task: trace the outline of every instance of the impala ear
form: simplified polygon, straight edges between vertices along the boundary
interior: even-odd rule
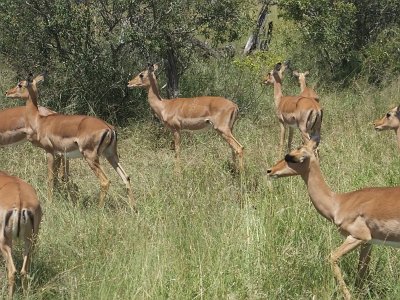
[[[400,120],[400,103],[397,107],[396,114],[397,118],[399,118]]]
[[[305,72],[304,73],[305,76],[309,75],[309,71],[307,71]]]
[[[320,135],[313,135],[310,140],[307,144],[307,146],[313,149],[314,151],[317,148],[320,142]]]
[[[158,65],[157,64],[153,64],[153,68],[155,72],[158,68]]]
[[[37,84],[38,83],[43,82],[45,79],[45,73],[41,73],[43,74],[38,75],[33,79],[33,83]]]
[[[279,72],[282,66],[282,63],[280,62],[276,64],[274,68],[274,72],[275,71]]]
[[[299,75],[298,71],[294,70],[296,71],[293,71],[293,75],[296,77],[299,77]]]

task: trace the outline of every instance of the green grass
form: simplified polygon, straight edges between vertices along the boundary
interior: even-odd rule
[[[256,112],[248,113],[237,122],[234,132],[239,141],[245,145],[245,173],[241,176],[234,176],[230,170],[231,150],[215,132],[183,135],[181,171],[178,175],[174,169],[174,155],[170,148],[172,135],[149,117],[119,130],[119,151],[122,164],[130,176],[139,211],[137,215],[131,213],[122,183],[112,169],[101,160],[112,182],[104,210],[97,207],[99,184],[84,161],[78,159],[71,162],[71,185],[57,189],[54,201],[50,204],[46,198],[46,169],[44,152],[27,144],[0,149],[0,168],[29,182],[37,189],[45,212],[32,268],[28,299],[312,299],[340,299],[340,292],[336,286],[327,259],[330,252],[340,245],[342,239],[334,226],[321,217],[310,203],[304,183],[297,177],[285,178],[271,182],[265,177],[266,169],[278,161],[277,148],[279,127],[274,112],[271,89],[257,87],[253,94],[261,95]],[[320,148],[322,170],[329,185],[337,192],[351,191],[366,186],[380,186],[399,185],[400,158],[394,134],[390,132],[375,133],[371,122],[383,114],[397,98],[399,85],[396,81],[382,92],[366,87],[360,87],[345,91],[320,93],[324,114],[322,138]],[[366,299],[400,299],[400,264],[398,250],[377,245],[373,251],[369,288],[360,295]],[[340,264],[344,271],[346,281],[353,293],[358,254],[354,252],[342,259]],[[1,277],[2,297],[6,291],[6,280]],[[20,266],[20,247],[16,247],[17,262]],[[295,131],[295,145],[300,143],[300,134]],[[16,298],[25,299],[19,287]]]

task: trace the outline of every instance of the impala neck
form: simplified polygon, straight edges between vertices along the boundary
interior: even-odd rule
[[[26,102],[26,107],[25,118],[27,122],[26,121],[27,126],[29,124],[30,127],[35,130],[37,127],[37,119],[39,116],[37,99],[38,95],[38,92],[36,86],[32,86],[31,83],[27,88],[29,95],[29,96]]]
[[[163,107],[163,101],[160,95],[157,84],[157,81],[153,72],[149,76],[150,85],[147,88],[148,97],[148,101],[151,107],[159,117],[161,116],[161,112]]]
[[[306,85],[305,78],[301,78],[303,79],[299,79],[300,87],[302,93],[306,88]]]
[[[282,84],[280,78],[277,77],[279,76],[275,76],[274,85],[274,98],[276,107],[278,107],[280,101],[283,96],[282,91]]]
[[[326,183],[322,175],[320,167],[318,162],[315,158],[311,158],[308,171],[301,175],[305,183],[306,183],[309,195],[314,206],[320,214],[332,222],[334,220],[335,214],[338,204],[336,199],[335,194],[329,187]]]

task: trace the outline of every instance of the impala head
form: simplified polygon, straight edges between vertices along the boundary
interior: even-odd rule
[[[397,130],[400,126],[400,105],[387,112],[386,115],[382,118],[374,121],[374,124],[375,130],[379,131],[392,129]]]
[[[272,85],[277,81],[282,81],[284,72],[288,66],[288,63],[284,62],[283,65],[280,61],[279,63],[277,63],[272,71],[268,73],[263,82],[267,85]]]
[[[308,170],[310,161],[312,159],[316,159],[315,154],[315,150],[317,149],[319,142],[319,136],[310,138],[312,139],[302,146],[292,151],[286,155],[284,159],[277,162],[274,166],[267,170],[267,175],[273,178],[285,177],[289,176],[300,175],[304,173]]]
[[[127,87],[130,88],[142,87],[146,87],[150,86],[149,74],[150,75],[151,74],[158,69],[158,65],[156,64],[149,64],[148,68],[145,70],[141,72],[130,80],[128,83]]]
[[[304,73],[298,72],[296,69],[294,72],[293,70],[293,75],[299,79],[300,80],[305,80],[305,78],[308,74],[309,76],[309,71],[303,72]]]
[[[39,75],[34,78],[33,78],[32,74],[29,74],[28,78],[25,80],[21,81],[20,80],[16,86],[6,91],[6,97],[9,98],[28,99],[29,97],[29,93],[27,88],[30,84],[31,85],[35,88],[36,88],[37,83],[41,82],[45,79],[43,74]]]

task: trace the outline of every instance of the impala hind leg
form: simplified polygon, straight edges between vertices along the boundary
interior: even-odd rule
[[[242,172],[244,168],[243,157],[243,149],[244,147],[237,141],[233,135],[230,130],[220,131],[222,130],[217,129],[221,135],[229,145],[231,148],[233,152],[232,152],[234,157],[233,158],[236,170],[238,170]],[[237,165],[237,161],[239,165],[238,167]]]
[[[106,157],[108,161],[112,166],[121,178],[123,181],[127,190],[128,197],[130,201],[131,207],[135,210],[133,211],[137,212],[136,202],[131,188],[130,182],[130,178],[126,173],[119,162],[119,158],[115,155],[113,155],[111,156]]]
[[[16,269],[13,261],[12,254],[12,241],[4,237],[0,240],[0,250],[2,253],[4,257],[6,264],[7,268],[8,284],[8,299],[12,299],[14,293],[15,279]]]
[[[94,158],[89,157],[84,154],[84,157],[88,164],[100,181],[100,186],[99,203],[99,207],[104,207],[105,197],[107,193],[109,188],[110,182],[104,171],[101,166],[99,161],[99,157],[97,156]]]

